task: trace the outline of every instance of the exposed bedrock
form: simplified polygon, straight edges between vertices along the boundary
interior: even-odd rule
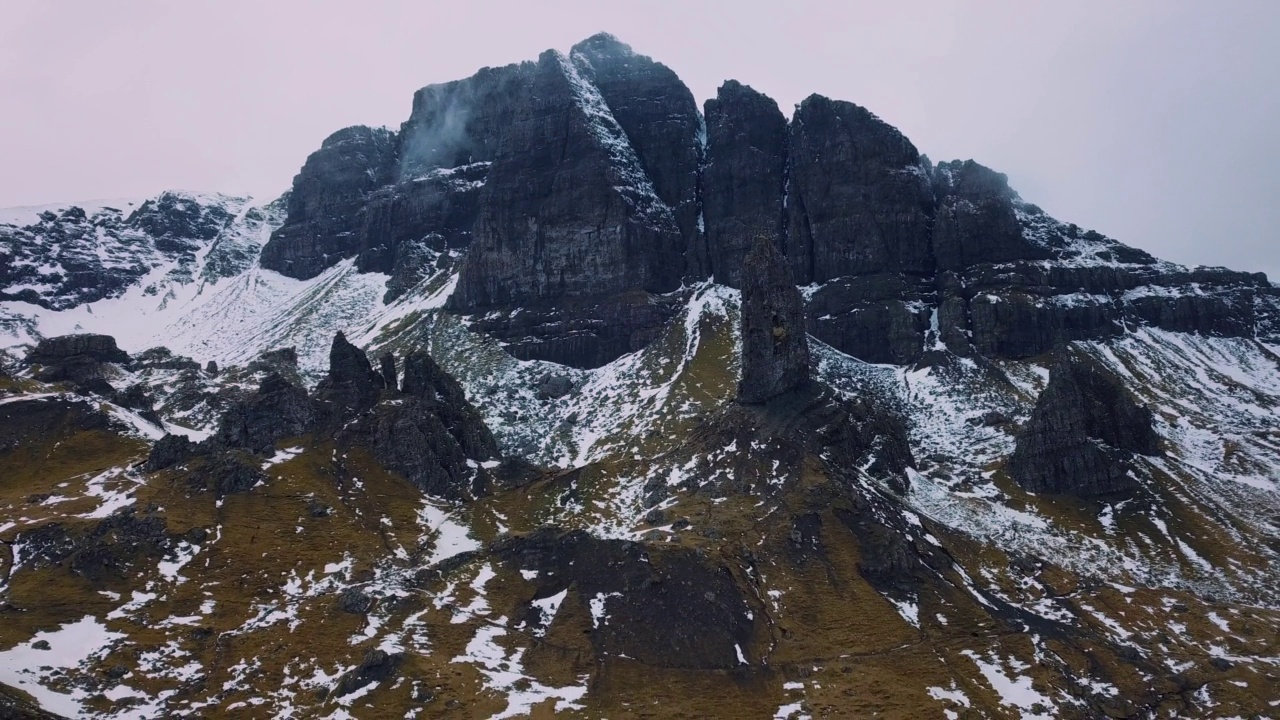
[[[459,499],[483,495],[520,467],[487,462],[501,458],[497,443],[477,409],[468,401],[460,384],[423,351],[414,351],[404,358],[402,378],[397,382],[396,360],[390,352],[382,355],[376,371],[365,353],[337,332],[331,347],[329,371],[310,395],[277,372],[268,373],[256,393],[232,405],[222,417],[216,436],[199,447],[169,435],[154,445],[146,467],[150,472],[177,465],[199,455],[211,456],[207,464],[236,461],[236,449],[269,456],[280,440],[305,436],[334,441],[342,448],[366,450],[381,467],[399,474],[428,494]]]
[[[1158,455],[1159,439],[1154,429],[1152,412],[1135,401],[1121,381],[1102,365],[1080,351],[1064,347],[1057,352],[1050,373],[1050,381],[1039,398],[1030,419],[1018,435],[1015,451],[1008,461],[1009,474],[1028,491],[1088,497],[1130,494],[1139,487],[1133,472],[1134,455]]]
[[[706,247],[694,254],[698,259],[697,274],[714,276],[716,282],[740,288],[743,263],[756,237],[767,236],[781,244],[787,155],[787,121],[773,100],[749,87],[731,80],[720,87],[715,98],[706,101],[707,151],[703,176]]]
[[[674,72],[609,35],[600,33],[561,53],[548,50],[535,61],[482,70],[467,79],[426,86],[415,94],[410,118],[396,131],[355,127],[336,132],[308,159],[289,193],[287,218],[261,252],[262,266],[302,279],[354,258],[358,271],[392,274],[385,300],[397,299],[465,253],[448,307],[521,358],[549,360],[582,368],[600,366],[651,341],[675,312],[681,282],[706,279],[741,288],[746,257],[757,237],[769,236],[786,257],[795,282],[804,287],[808,332],[843,352],[871,362],[910,363],[935,350],[1016,359],[1042,355],[1063,342],[1111,337],[1141,326],[1236,337],[1280,335],[1280,291],[1259,274],[1175,266],[1089,230],[1055,220],[1019,197],[1004,175],[971,160],[932,163],[899,131],[859,105],[814,95],[799,103],[789,121],[773,100],[736,81],[724,82],[700,116],[692,95]],[[158,234],[204,236],[211,219],[171,213]]]
[[[761,403],[810,383],[809,349],[806,331],[803,300],[792,279],[789,267],[769,236],[760,236],[744,263],[741,320],[742,352],[742,373],[738,388],[738,401],[745,403]]]

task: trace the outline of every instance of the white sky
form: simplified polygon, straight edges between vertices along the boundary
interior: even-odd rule
[[[1220,3],[1173,0],[952,2],[699,2],[693,0],[616,3],[559,0],[526,2],[130,1],[59,2],[0,0],[0,206],[151,194],[172,187],[272,196],[285,189],[305,158],[331,131],[356,123],[397,127],[408,115],[412,92],[421,85],[465,77],[480,67],[531,59],[548,47],[561,49],[604,29],[676,70],[701,102],[731,77],[773,96],[786,111],[813,91],[863,105],[898,127],[935,161],[972,158],[1008,174],[1015,189],[1056,216],[1098,230],[1172,260],[1268,271],[1280,280],[1280,1],[1236,0]]]

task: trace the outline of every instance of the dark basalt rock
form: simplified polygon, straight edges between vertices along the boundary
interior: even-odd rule
[[[63,566],[75,574],[95,583],[133,577],[141,567],[154,567],[154,563],[162,559],[171,543],[164,517],[140,514],[130,508],[116,513],[85,529],[54,523],[41,526],[33,530],[20,533],[16,541],[23,543],[24,564],[33,568]]]
[[[789,131],[789,182],[786,251],[799,284],[820,283],[840,276],[882,272],[933,273],[934,267],[930,245],[930,223],[934,198],[923,160],[914,146],[896,130],[865,109],[851,103],[835,101],[814,94],[798,106]]]
[[[1008,463],[1009,474],[1028,491],[1091,497],[1131,493],[1139,486],[1130,473],[1133,454],[1154,455],[1159,454],[1159,439],[1155,431],[1151,411],[1135,402],[1118,378],[1103,366],[1083,353],[1067,347],[1057,352],[1050,374],[1050,381],[1038,400],[1030,419],[1018,436],[1016,448]]]
[[[143,469],[148,472],[154,472],[181,464],[196,456],[199,451],[199,446],[187,437],[182,435],[167,434],[154,443],[150,450]]]
[[[200,370],[199,363],[188,357],[174,354],[166,347],[160,346],[145,350],[133,358],[133,367],[137,369],[178,370]]]
[[[316,407],[303,388],[296,386],[277,373],[272,373],[265,377],[254,395],[232,405],[222,417],[216,437],[221,443],[234,448],[242,448],[259,453],[272,453],[276,441],[308,432],[317,416]]]
[[[399,474],[427,494],[454,499],[469,499],[487,494],[492,487],[488,475],[468,454],[458,439],[445,424],[446,414],[436,403],[412,396],[398,398],[396,402],[378,405],[371,413],[341,431],[338,437],[344,443],[371,449],[373,456],[382,467]]]
[[[361,214],[367,195],[392,180],[395,172],[395,134],[387,130],[356,126],[338,131],[327,138],[319,149],[309,157],[294,181],[288,203],[287,222],[276,231],[262,249],[260,260],[262,267],[299,279],[314,277],[342,259],[356,254]]]
[[[587,310],[612,297],[632,293],[665,293],[680,287],[685,251],[682,234],[670,207],[661,200],[640,159],[600,92],[584,75],[591,74],[585,59],[544,52],[530,75],[527,88],[517,97],[518,109],[495,156],[482,196],[474,237],[449,307],[481,315],[491,310],[533,306],[549,314],[560,306],[558,314],[570,324],[585,316],[564,308],[563,301],[574,298]],[[582,354],[560,359],[579,366],[591,366],[618,356],[621,343],[612,338],[607,352],[601,352],[601,342],[578,336],[587,346]],[[609,329],[614,339],[653,331],[654,326],[621,325]],[[481,329],[502,339],[527,336],[506,332],[517,328],[493,324]],[[536,342],[526,342],[522,352],[532,357],[546,357]],[[618,321],[641,319],[632,315]]]
[[[760,403],[807,384],[810,378],[808,341],[806,333],[803,300],[792,279],[789,267],[768,236],[758,239],[744,266],[742,296],[742,375],[738,388],[738,401],[746,403]]]
[[[155,401],[149,387],[142,383],[135,383],[130,385],[123,390],[110,393],[108,397],[117,405],[135,411],[144,419],[158,426],[162,426],[162,421],[154,406]]]
[[[809,332],[817,338],[846,353],[868,362],[905,364],[916,360],[920,356],[930,324],[930,309],[926,304],[934,299],[933,283],[924,278],[900,273],[880,273],[870,275],[845,277],[830,282],[812,291],[808,299],[807,311]]]
[[[291,378],[298,377],[298,357],[295,347],[286,347],[265,351],[249,363],[246,369],[250,372],[277,373]]]
[[[492,161],[498,152],[498,148],[517,111],[515,99],[526,89],[534,63],[526,62],[495,68],[483,68],[469,78],[425,86],[414,93],[410,118],[402,125],[398,138],[399,180],[404,181],[423,176],[441,168],[455,168]]]
[[[399,390],[399,384],[395,359],[393,353],[387,352],[382,355],[379,360],[380,367],[379,371],[385,387],[393,391]]]
[[[465,248],[469,244],[489,166],[488,162],[478,162],[454,168],[442,168],[379,190],[369,195],[362,211],[362,223],[359,231],[357,268],[362,272],[407,273],[418,249],[424,247],[437,254],[447,250]],[[405,251],[401,249],[407,244],[418,246]]]
[[[374,606],[374,599],[357,587],[347,587],[340,594],[337,603],[339,609],[343,612],[360,615],[367,613]]]
[[[387,290],[383,298],[383,303],[391,303],[437,272],[450,268],[454,262],[452,256],[438,252],[432,248],[446,245],[442,237],[432,235],[420,239],[402,242],[397,245],[391,269],[391,277],[387,283]]]
[[[515,567],[538,571],[535,598],[547,598],[573,586],[586,614],[591,614],[591,603],[603,604],[604,617],[588,632],[592,646],[597,656],[626,656],[651,666],[674,668],[730,669],[741,665],[735,647],[749,648],[759,610],[744,595],[729,568],[712,557],[689,549],[594,538],[581,530],[559,535],[552,528],[499,540],[492,552]],[[543,622],[536,608],[529,606],[529,621]]]
[[[789,123],[770,99],[733,80],[705,105],[705,138],[691,94],[672,71],[604,33],[580,42],[567,56],[548,51],[535,62],[483,69],[470,78],[421,88],[399,133],[353,127],[335,134],[307,161],[288,197],[288,219],[262,251],[262,266],[306,278],[353,256],[360,271],[390,273],[385,301],[395,301],[467,251],[449,306],[518,357],[594,368],[641,348],[658,336],[681,302],[669,295],[685,277],[741,286],[745,257],[756,237],[768,234],[786,255],[796,282],[807,287],[808,332],[839,350],[869,362],[912,363],[942,349],[958,355],[1018,359],[1036,356],[1063,342],[1112,337],[1138,326],[1238,337],[1280,336],[1280,292],[1262,278],[1218,270],[1181,270],[1094,232],[1056,221],[1017,196],[1003,175],[970,160],[930,164],[902,134],[862,107],[814,95],[800,104]],[[45,232],[90,237],[83,211],[47,218]],[[209,230],[176,211],[150,230],[204,236]],[[88,286],[104,280],[87,252],[77,278],[71,285]],[[13,256],[14,288],[54,281],[32,277]],[[0,242],[0,288],[5,286],[4,244]]]
[[[744,453],[739,456],[740,464],[730,473],[731,485],[719,487],[718,491],[750,493],[767,492],[772,476],[761,476],[761,469],[776,461],[776,475],[798,477],[805,456],[822,457],[831,473],[849,483],[855,482],[858,472],[864,472],[885,482],[898,493],[907,490],[907,470],[916,468],[906,427],[902,419],[874,398],[847,399],[820,382],[809,382],[801,387],[775,396],[762,404],[738,404],[700,430],[691,441],[691,446],[699,448],[750,447],[767,447],[768,463],[758,453]]]
[[[402,653],[388,653],[379,649],[373,649],[368,651],[359,665],[342,676],[330,692],[330,697],[340,698],[350,694],[372,683],[385,681],[395,675],[404,658]]]
[[[573,388],[573,383],[569,378],[563,375],[557,375],[547,374],[538,380],[536,394],[539,399],[546,400],[558,399],[572,392]]]
[[[111,423],[109,417],[90,403],[67,400],[59,398],[44,398],[40,399],[5,403],[0,406],[0,456],[16,451],[29,444],[37,446],[41,443],[52,443],[81,431],[107,429]]]
[[[1046,248],[1034,245],[1026,239],[1014,205],[1017,196],[1008,186],[1006,176],[969,160],[938,164],[934,174],[934,191],[939,199],[933,229],[933,252],[939,270],[961,270],[975,264],[1049,259],[1052,253]]]
[[[83,357],[102,363],[128,363],[130,358],[127,353],[118,348],[116,341],[112,336],[96,334],[73,334],[42,339],[26,357],[27,364],[54,365],[72,358]]]
[[[213,456],[190,476],[189,481],[193,489],[209,491],[220,497],[231,494],[247,492],[260,482],[265,482],[267,477],[260,467],[259,461],[251,456],[246,457],[241,452],[229,451]]]
[[[486,460],[499,457],[498,445],[479,412],[467,399],[461,385],[438,365],[428,353],[420,350],[410,354],[404,361],[403,393],[417,398],[435,411],[443,425],[468,457],[479,460]]]
[[[698,241],[698,185],[702,151],[699,139],[703,123],[692,93],[669,67],[640,54],[608,33],[599,33],[573,46],[571,55],[586,77],[594,84],[631,144],[644,172],[652,181],[657,196],[671,211],[683,237],[681,249],[691,247]]]
[[[609,363],[622,355],[640,350],[661,334],[668,321],[682,309],[687,294],[652,295],[641,291],[601,298],[568,298],[555,302],[532,304],[472,316],[470,326],[474,330],[499,338],[505,350],[516,358],[524,360],[539,359],[579,368],[594,368]]]
[[[787,156],[787,121],[773,100],[749,87],[731,80],[719,87],[716,98],[706,101],[707,153],[703,176],[706,241],[705,259],[695,268],[701,276],[712,274],[718,283],[740,288],[742,266],[755,238],[769,237],[781,244]]]
[[[315,395],[318,401],[334,407],[332,415],[344,417],[367,410],[376,404],[385,386],[384,377],[373,369],[364,351],[348,342],[343,333],[338,331],[331,345],[329,370],[327,375],[317,386]]]
[[[43,339],[26,355],[25,364],[39,368],[34,374],[35,379],[45,382],[70,382],[83,394],[99,394],[109,397],[114,394],[114,390],[104,377],[109,373],[107,363],[127,364],[130,357],[117,347],[115,339],[110,336],[90,334],[78,334]]]

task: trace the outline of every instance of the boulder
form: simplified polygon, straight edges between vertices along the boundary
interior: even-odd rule
[[[167,434],[152,445],[143,469],[148,472],[154,472],[178,465],[185,462],[195,456],[199,447],[184,435]]]

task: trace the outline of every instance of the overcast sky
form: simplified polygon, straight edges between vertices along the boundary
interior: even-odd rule
[[[812,92],[860,103],[899,128],[934,161],[972,158],[1006,173],[1021,195],[1057,216],[1178,261],[1280,272],[1280,0],[1181,1],[1177,0],[954,2],[696,2],[481,2],[192,2],[0,0],[0,206],[147,195],[172,187],[274,196],[285,189],[305,158],[330,132],[352,123],[397,126],[408,116],[412,92],[421,85],[465,77],[480,67],[531,59],[547,47],[561,49],[604,29],[675,69],[701,103],[730,77],[773,96],[786,112]]]

